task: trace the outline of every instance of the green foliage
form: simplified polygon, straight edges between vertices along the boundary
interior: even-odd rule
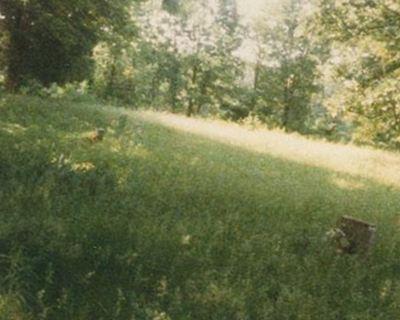
[[[55,82],[61,84],[74,81],[82,81],[90,78],[93,65],[91,54],[93,48],[99,40],[109,34],[123,32],[125,24],[129,21],[129,14],[128,10],[131,6],[131,1],[127,0],[112,1],[72,0],[62,2],[54,0],[46,1],[33,0],[29,1],[17,0],[5,0],[0,2],[0,11],[4,18],[2,22],[2,30],[6,31],[7,37],[5,47],[7,74],[7,85],[11,90],[19,87],[29,80],[35,80],[45,85]]]
[[[208,319],[397,319],[400,314],[397,258],[400,253],[398,232],[399,190],[373,181],[255,153],[144,122],[134,113],[97,104],[83,104],[61,99],[46,100],[32,97],[7,96],[0,99],[0,148],[8,152],[0,152],[0,206],[0,318],[7,319]],[[355,256],[338,256],[324,238],[325,233],[343,213],[378,222],[378,242],[367,262]],[[84,137],[96,127],[106,128],[107,134],[102,142],[92,144]],[[332,183],[336,179],[352,181],[365,187],[347,189]]]
[[[93,57],[96,63],[92,85],[93,91],[100,97],[106,99],[117,100],[125,104],[129,104],[134,106],[137,104],[136,97],[136,79],[133,78],[133,69],[131,59],[132,50],[127,47],[125,42],[121,41],[118,45],[105,42],[99,43],[94,49]]]
[[[242,73],[242,63],[233,53],[241,44],[241,27],[236,16],[232,11],[232,6],[220,6],[220,16],[207,6],[206,2],[192,2],[185,3],[178,12],[171,14],[151,3],[145,4],[137,13],[136,18],[139,29],[139,37],[134,43],[119,41],[110,44],[104,43],[95,48],[96,69],[94,83],[95,90],[100,96],[114,98],[137,107],[154,107],[158,109],[167,109],[174,112],[184,112],[188,115],[218,113],[219,109],[224,113],[241,107],[240,102],[241,89],[237,82]]]
[[[32,80],[27,85],[20,88],[20,94],[26,96],[35,96],[43,98],[47,98],[57,100],[69,101],[74,102],[92,102],[98,100],[89,92],[89,88],[87,82],[77,83],[70,83],[63,86],[60,86],[54,83],[47,87],[42,86],[39,82]]]
[[[391,0],[369,1],[340,1],[326,0],[321,2],[320,24],[330,39],[339,43],[340,53],[335,55],[340,57],[340,62],[336,67],[337,72],[335,81],[346,81],[349,85],[338,94],[345,98],[346,110],[352,117],[358,128],[355,140],[364,143],[371,143],[385,146],[398,147],[400,133],[399,102],[398,87],[400,62],[398,54],[400,47],[400,40],[399,36],[400,28],[400,8],[398,2]]]
[[[176,14],[178,13],[180,8],[180,4],[181,0],[163,0],[162,3],[162,8],[168,12],[172,14]]]
[[[291,0],[283,5],[280,20],[268,24],[268,22],[258,30],[259,54],[255,72],[254,88],[256,95],[253,108],[256,113],[267,121],[290,131],[296,131],[303,132],[307,131],[307,122],[312,111],[312,96],[320,90],[317,85],[318,73],[318,66],[323,55],[320,45],[314,39],[306,20],[303,6],[307,4],[307,1]]]

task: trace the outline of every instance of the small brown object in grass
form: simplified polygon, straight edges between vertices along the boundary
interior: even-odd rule
[[[102,141],[105,135],[106,131],[105,129],[101,128],[97,128],[95,131],[90,134],[88,138],[91,143],[94,143]]]
[[[337,250],[340,253],[355,254],[359,253],[363,255],[367,255],[370,251],[374,243],[375,239],[376,230],[376,226],[367,222],[360,220],[354,218],[349,216],[343,216],[337,221],[336,235],[338,236],[335,237]]]

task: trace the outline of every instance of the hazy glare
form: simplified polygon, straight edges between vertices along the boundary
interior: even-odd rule
[[[278,5],[283,2],[279,0],[238,0],[238,5],[240,14],[242,15],[244,19],[250,21],[258,18],[266,12],[272,10],[278,6]]]

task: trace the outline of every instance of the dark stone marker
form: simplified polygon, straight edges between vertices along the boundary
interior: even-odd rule
[[[105,129],[101,128],[97,128],[96,131],[96,136],[98,141],[102,141],[106,132]]]
[[[374,243],[375,239],[376,230],[376,226],[367,222],[360,220],[354,218],[349,216],[342,216],[337,223],[338,232],[337,243],[337,247],[338,251],[342,253],[367,255],[371,249]]]

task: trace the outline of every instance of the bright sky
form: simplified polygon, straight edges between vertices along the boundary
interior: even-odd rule
[[[283,2],[279,0],[238,0],[238,5],[240,14],[247,20],[253,20],[259,17],[264,13],[264,14],[268,11],[273,10],[278,4]]]
[[[251,24],[261,19],[269,19],[274,16],[275,16],[274,12],[282,5],[283,0],[237,0],[238,7],[239,13],[243,18],[245,23],[249,23]],[[255,41],[249,40],[245,40],[242,46],[237,53],[239,57],[248,62],[255,62],[256,58]]]

